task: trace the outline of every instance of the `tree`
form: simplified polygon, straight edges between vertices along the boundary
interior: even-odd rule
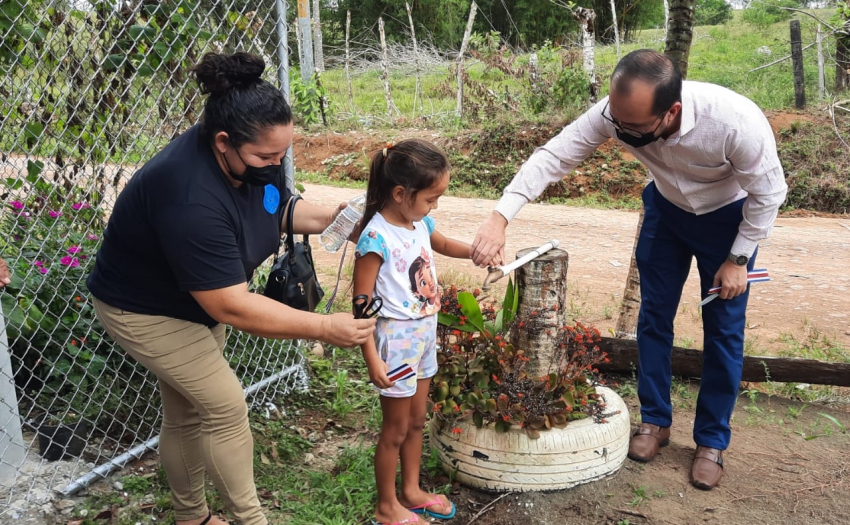
[[[712,25],[718,25],[723,24],[732,19],[732,6],[724,0],[697,0],[695,16],[695,26]]]
[[[688,59],[692,38],[695,19],[694,14],[696,0],[672,0],[670,4],[670,16],[666,43],[665,54],[673,60],[678,62],[683,78],[687,76]],[[629,271],[626,283],[615,335],[624,338],[635,338],[640,301],[640,281],[634,248]],[[642,208],[638,220],[637,231],[641,229],[644,217],[644,212]],[[636,234],[634,247],[636,250],[638,238]]]
[[[836,17],[837,22],[841,24],[840,28],[836,33],[836,70],[835,91],[840,92],[850,88],[850,3],[846,2],[840,2],[838,6]]]
[[[670,15],[665,50],[665,54],[678,63],[683,77],[687,77],[688,59],[693,36],[693,29],[695,21],[695,8],[696,0],[670,0]]]

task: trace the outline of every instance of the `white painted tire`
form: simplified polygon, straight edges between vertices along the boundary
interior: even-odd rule
[[[620,396],[606,387],[597,387],[597,392],[604,395],[606,405],[606,423],[596,423],[589,418],[571,422],[565,428],[540,431],[540,439],[532,439],[516,426],[507,432],[498,433],[492,428],[486,427],[479,429],[470,421],[454,423],[461,429],[460,434],[452,434],[451,427],[432,418],[430,430],[431,445],[436,447],[445,471],[455,474],[455,479],[465,486],[491,491],[527,492],[565,489],[605,477],[618,471],[627,456],[630,430],[630,421],[627,406]]]

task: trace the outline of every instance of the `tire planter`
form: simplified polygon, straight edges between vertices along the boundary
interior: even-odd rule
[[[596,423],[589,418],[571,422],[565,428],[541,431],[539,439],[530,439],[524,431],[515,426],[508,432],[498,433],[491,427],[476,428],[471,421],[453,423],[462,430],[459,434],[452,434],[450,425],[433,418],[431,422],[430,433],[432,446],[436,447],[444,469],[462,484],[469,487],[498,492],[519,492],[559,490],[596,480],[615,473],[625,460],[629,445],[630,421],[627,406],[620,396],[606,387],[597,387],[597,392],[604,395],[606,405],[606,423]]]

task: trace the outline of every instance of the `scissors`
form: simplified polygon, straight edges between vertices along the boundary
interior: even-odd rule
[[[375,297],[371,299],[365,294],[361,294],[353,297],[353,311],[355,319],[368,319],[376,316],[381,309],[383,302],[380,297]]]

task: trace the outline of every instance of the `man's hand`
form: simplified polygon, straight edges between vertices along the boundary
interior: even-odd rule
[[[722,286],[719,295],[719,299],[731,299],[740,295],[746,291],[747,287],[747,279],[748,271],[747,266],[739,266],[733,262],[727,260],[719,269],[714,278],[713,287]]]
[[[337,313],[323,316],[323,328],[322,333],[319,339],[326,342],[339,347],[351,347],[363,344],[371,337],[375,329],[377,319],[356,319],[349,313]]]
[[[480,227],[472,244],[472,259],[475,264],[480,267],[491,266],[500,266],[504,258],[505,232],[508,223],[504,216],[494,210]]]
[[[11,283],[11,274],[8,265],[4,259],[0,258],[0,289]]]

